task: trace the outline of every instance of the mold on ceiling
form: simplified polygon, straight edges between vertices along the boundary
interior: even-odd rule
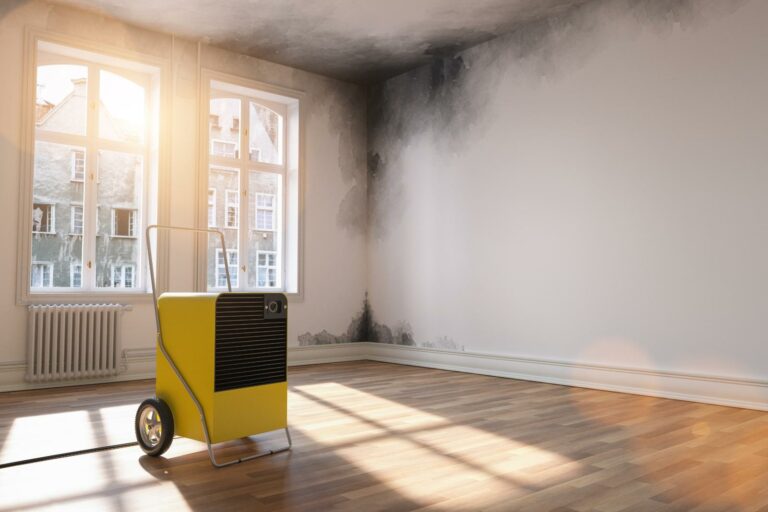
[[[588,0],[390,0],[385,2],[376,0],[55,0],[59,3],[97,12],[139,26],[196,40],[244,54],[356,83],[374,83],[426,63],[434,56],[450,54],[511,31],[517,26],[547,16],[555,14]]]

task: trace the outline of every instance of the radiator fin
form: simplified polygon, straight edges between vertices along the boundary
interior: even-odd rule
[[[214,387],[215,392],[286,381],[286,356],[287,322],[286,318],[278,318],[266,319],[264,313],[264,294],[252,293],[239,293],[235,294],[220,294],[216,304],[215,372]]]
[[[31,382],[51,381],[95,377],[104,377],[117,375],[120,369],[121,344],[120,339],[120,318],[125,306],[114,304],[97,304],[93,305],[34,305],[29,307],[27,370],[26,379]]]

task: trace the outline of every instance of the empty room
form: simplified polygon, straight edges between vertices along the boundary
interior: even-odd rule
[[[13,511],[546,511],[571,512],[768,511],[768,1],[756,0],[1,0],[0,5],[0,495],[0,512]]]

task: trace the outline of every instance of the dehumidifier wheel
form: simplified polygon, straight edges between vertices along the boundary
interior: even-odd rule
[[[143,401],[138,408],[135,419],[135,432],[138,443],[144,452],[148,455],[156,457],[162,455],[171,445],[174,434],[174,425],[173,416],[170,409],[166,403],[159,399],[151,398]]]

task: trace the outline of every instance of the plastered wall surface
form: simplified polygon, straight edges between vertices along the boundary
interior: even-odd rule
[[[290,306],[289,345],[311,345],[357,341],[370,341],[564,361],[761,379],[765,377],[768,262],[768,172],[768,102],[763,101],[768,84],[768,4],[759,0],[597,0],[381,83],[366,92],[360,87],[203,45],[200,67],[305,91],[304,298]],[[0,212],[7,221],[0,225],[0,236],[8,242],[0,252],[0,365],[24,360],[26,311],[15,299],[24,26],[37,27],[167,59],[172,70],[168,201],[171,224],[194,225],[196,217],[198,44],[104,18],[35,0],[12,2],[0,9],[0,63],[13,79],[0,80]],[[171,238],[168,274],[171,290],[190,290],[195,272],[191,241],[180,234]],[[150,301],[136,303],[126,317],[124,336],[126,349],[152,347],[154,326]]]
[[[751,378],[766,378],[768,315],[768,101],[768,3],[761,1],[608,1],[594,2],[394,78],[374,89],[369,100],[369,148],[370,251],[368,289],[373,321],[392,326],[406,326],[412,344],[522,357]]]
[[[289,345],[296,344],[300,332],[325,328],[341,330],[347,327],[351,313],[357,309],[365,294],[366,265],[365,152],[365,93],[361,87],[209,47],[202,47],[200,64],[204,68],[305,92],[305,156],[303,266],[304,289],[303,300],[290,305]],[[34,0],[27,2],[14,2],[0,9],[0,65],[4,71],[0,87],[0,212],[5,220],[0,225],[0,239],[4,240],[0,255],[0,365],[25,359],[26,308],[16,302],[21,125],[24,30],[29,27],[75,36],[99,44],[157,57],[168,62],[172,71],[170,101],[164,104],[170,115],[170,138],[168,207],[171,224],[190,226],[195,224],[197,191],[198,43],[136,28],[98,15]],[[150,300],[133,303],[133,310],[125,314],[123,338],[125,350],[154,347],[154,319]],[[168,273],[170,290],[192,290],[194,272],[192,239],[180,234],[171,238]]]

